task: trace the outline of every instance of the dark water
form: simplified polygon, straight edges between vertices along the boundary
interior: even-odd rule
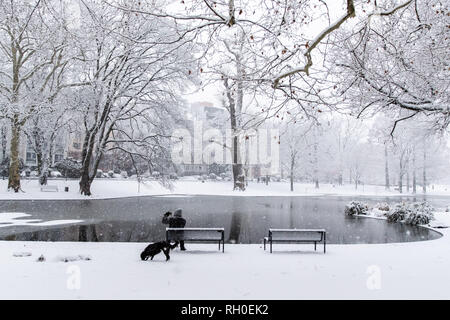
[[[0,201],[0,212],[20,212],[32,214],[28,219],[41,219],[45,221],[63,219],[80,219],[84,222],[77,224],[49,227],[27,226],[0,226],[0,240],[56,241],[99,241],[122,242],[150,242],[164,239],[166,226],[161,223],[162,213],[183,207],[183,213],[187,221],[187,227],[224,227],[228,243],[261,243],[262,238],[266,236],[269,228],[323,228],[327,230],[327,242],[344,244],[353,243],[379,243],[429,240],[439,238],[440,234],[426,228],[409,226],[401,223],[389,223],[385,221],[367,218],[345,217],[343,208],[347,202],[357,198],[328,196],[316,197],[252,197],[197,196],[193,197],[146,197],[104,200],[70,200]],[[374,204],[380,202],[412,201],[410,197],[406,198],[358,197],[358,199]],[[427,200],[437,207],[443,207],[450,204],[450,197],[429,197]]]

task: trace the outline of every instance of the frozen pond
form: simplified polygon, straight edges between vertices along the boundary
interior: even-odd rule
[[[412,201],[413,197],[370,197],[338,197],[332,196],[310,197],[260,197],[206,196],[178,197],[145,197],[103,200],[64,200],[50,201],[46,200],[0,201],[0,212],[31,214],[30,219],[39,219],[45,223],[51,220],[82,220],[82,222],[66,225],[44,226],[22,224],[0,227],[0,240],[59,241],[80,241],[147,242],[164,240],[166,226],[160,222],[164,212],[182,208],[188,227],[225,227],[226,237],[229,243],[261,243],[263,237],[267,235],[268,228],[323,228],[327,230],[327,242],[343,244],[354,243],[381,243],[429,240],[439,238],[440,234],[426,228],[408,226],[401,223],[388,223],[377,219],[345,217],[344,206],[348,201],[357,199],[373,203],[381,202]],[[426,199],[436,207],[446,207],[450,202],[450,198],[434,196]],[[424,200],[419,195],[416,200]]]

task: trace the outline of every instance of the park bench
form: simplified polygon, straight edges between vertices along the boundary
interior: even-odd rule
[[[173,241],[206,242],[218,242],[219,247],[219,251],[222,243],[222,252],[224,252],[224,228],[166,228],[166,239],[168,242]]]
[[[41,192],[58,192],[58,187],[54,185],[45,185],[41,186]]]
[[[322,229],[269,229],[269,236],[264,238],[264,250],[266,250],[266,243],[268,242],[270,245],[270,253],[272,253],[272,243],[276,242],[285,243],[314,243],[314,251],[316,248],[317,242],[323,242],[324,247],[324,254],[326,251],[326,230]]]

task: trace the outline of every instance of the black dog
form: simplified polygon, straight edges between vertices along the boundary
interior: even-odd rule
[[[150,256],[150,260],[153,260],[153,257],[158,254],[162,251],[165,255],[166,256],[166,260],[167,262],[170,258],[170,254],[169,256],[170,249],[174,249],[176,247],[176,243],[175,245],[171,245],[169,242],[165,241],[161,241],[159,242],[153,243],[147,246],[144,251],[140,254],[142,260],[146,261]]]

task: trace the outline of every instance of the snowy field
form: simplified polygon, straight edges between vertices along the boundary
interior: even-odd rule
[[[188,251],[182,252],[177,249],[171,253],[171,260],[167,263],[161,253],[152,261],[140,261],[139,254],[146,244],[136,243],[0,242],[0,299],[203,299],[450,299],[448,287],[450,280],[450,229],[439,229],[445,236],[437,240],[396,244],[348,245],[328,245],[326,254],[322,254],[321,247],[314,253],[312,245],[275,245],[273,254],[264,251],[261,245],[225,245],[225,253],[218,252],[215,244],[188,244]],[[436,213],[437,220],[450,226],[450,213]],[[46,260],[42,262],[36,261],[42,254]]]
[[[171,260],[167,262],[161,253],[152,261],[142,262],[138,256],[147,244],[141,243],[34,242],[12,242],[0,241],[0,299],[450,299],[450,292],[445,284],[450,283],[450,229],[437,229],[445,236],[437,240],[407,243],[358,245],[328,245],[326,254],[322,254],[322,247],[318,244],[318,251],[314,252],[313,245],[274,245],[274,253],[270,254],[257,244],[243,245],[225,245],[225,253],[218,252],[216,244],[187,244],[188,251],[182,252],[177,249],[171,253]],[[354,186],[335,187],[323,184],[318,191],[308,184],[296,184],[294,193],[289,192],[289,183],[273,182],[268,185],[251,183],[246,192],[231,191],[231,182],[201,182],[193,180],[181,180],[176,183],[173,190],[167,190],[155,181],[141,184],[139,194],[137,182],[124,180],[95,180],[92,189],[95,199],[152,195],[168,196],[193,195],[234,195],[243,196],[376,195],[380,196],[399,195],[396,191],[386,192],[382,186],[366,186],[355,192]],[[36,180],[25,180],[21,183],[25,192],[17,194],[6,192],[6,181],[0,181],[0,199],[84,199],[78,193],[78,181],[51,180],[49,184],[59,186],[59,193],[41,192]],[[432,223],[437,226],[450,226],[450,213],[435,213],[437,220]],[[434,190],[429,190],[429,195],[450,195],[445,186],[435,186]],[[17,216],[3,216],[0,224],[14,220]],[[38,225],[43,222],[31,218],[25,221]],[[54,223],[61,224],[77,221],[59,220]],[[69,186],[70,192],[63,192],[65,186]],[[37,261],[42,255],[46,261]]]
[[[156,181],[148,181],[139,185],[136,180],[120,180],[104,179],[94,180],[91,190],[93,194],[90,198],[79,194],[78,180],[50,180],[48,184],[58,186],[58,192],[42,192],[37,180],[22,180],[22,193],[7,192],[7,180],[0,180],[0,200],[21,199],[99,199],[155,195],[169,196],[186,195],[218,195],[249,196],[293,196],[342,195],[389,196],[396,196],[400,195],[398,191],[386,191],[383,186],[368,185],[359,187],[356,191],[354,185],[334,186],[330,184],[322,184],[318,190],[312,184],[298,183],[294,184],[294,192],[290,192],[290,184],[286,182],[272,182],[267,185],[262,183],[250,182],[246,192],[232,190],[232,182],[218,181],[207,181],[203,183],[197,180],[179,180],[174,183],[172,190],[165,188]],[[450,186],[442,185],[435,185],[433,189],[429,187],[427,195],[450,195]],[[65,186],[69,186],[69,192],[64,192]],[[420,188],[417,195],[421,194]],[[403,195],[407,195],[406,191]]]

